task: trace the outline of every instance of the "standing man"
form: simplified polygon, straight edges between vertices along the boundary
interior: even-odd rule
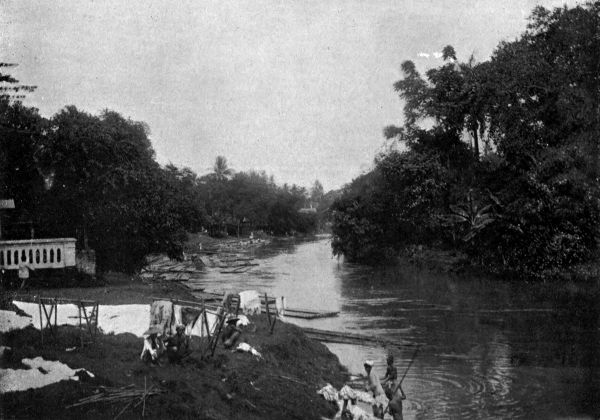
[[[373,396],[374,400],[372,407],[373,409],[373,415],[377,418],[383,419],[385,406],[387,405],[387,399],[385,393],[378,377],[373,370],[373,362],[369,360],[364,362],[364,367],[368,377],[367,391],[371,392]]]
[[[406,399],[406,396],[404,392],[401,387],[401,383],[398,383],[394,390],[393,389],[393,394],[391,400],[388,405],[388,409],[394,420],[403,420],[403,410],[402,401]]]
[[[393,397],[393,393],[397,383],[397,370],[394,364],[394,357],[390,352],[387,357],[387,367],[385,376],[382,378],[383,384],[387,398],[391,400]]]
[[[19,263],[18,270],[18,276],[21,281],[21,284],[20,289],[24,288],[30,275],[29,270],[35,271],[35,268],[29,264],[27,260],[25,259],[26,260],[21,259]]]

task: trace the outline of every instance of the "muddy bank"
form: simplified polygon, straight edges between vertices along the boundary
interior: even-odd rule
[[[83,283],[75,287],[63,287],[58,283],[46,286],[38,283],[35,278],[31,279],[29,286],[25,290],[15,289],[0,289],[0,309],[11,309],[10,302],[19,296],[38,297],[59,297],[69,299],[80,299],[95,300],[102,304],[118,305],[123,304],[151,304],[153,296],[167,296],[171,298],[186,300],[194,299],[189,290],[179,282],[146,280],[138,276],[133,276],[121,273],[105,273],[103,277],[93,282]]]
[[[125,403],[99,403],[70,408],[65,407],[97,392],[101,386],[120,387],[133,384],[138,388],[153,386],[163,392],[147,399],[145,413],[148,418],[253,419],[279,419],[283,418],[314,419],[335,414],[335,409],[316,394],[317,389],[329,382],[339,387],[347,379],[346,371],[324,345],[307,339],[299,328],[285,323],[278,323],[273,335],[268,334],[268,326],[265,316],[251,318],[257,324],[256,332],[246,332],[243,339],[261,352],[263,360],[246,353],[234,353],[219,346],[214,358],[204,361],[196,355],[189,358],[180,365],[174,365],[164,361],[161,366],[149,366],[138,360],[143,340],[129,334],[102,336],[97,345],[70,352],[64,350],[76,344],[79,336],[73,327],[59,327],[60,345],[39,345],[39,331],[31,328],[0,334],[0,342],[13,348],[13,353],[0,363],[0,368],[19,367],[21,359],[41,356],[47,360],[59,360],[73,368],[84,368],[93,373],[96,378],[87,378],[77,382],[65,381],[39,389],[0,395],[1,418],[113,418],[124,408]],[[140,418],[142,407],[127,409],[119,418]]]
[[[78,345],[79,333],[75,328],[66,326],[59,327],[59,342],[40,346],[40,332],[32,327],[0,334],[0,345],[12,347],[12,352],[0,362],[0,368],[23,368],[20,361],[24,358],[42,357],[47,360],[57,360],[74,369],[83,368],[95,374],[94,378],[82,378],[79,382],[65,381],[38,389],[0,395],[0,418],[114,418],[127,403],[98,403],[70,408],[65,407],[98,392],[101,386],[121,387],[133,384],[138,389],[144,389],[144,382],[163,392],[146,399],[145,416],[151,418],[250,419],[279,419],[283,418],[314,419],[335,414],[336,409],[315,393],[328,382],[339,388],[347,378],[347,372],[336,357],[321,343],[308,339],[299,327],[281,322],[277,323],[273,335],[269,335],[266,316],[252,317],[257,329],[244,332],[241,339],[260,351],[264,359],[258,359],[247,353],[234,353],[218,344],[214,358],[202,361],[196,352],[181,365],[172,365],[165,359],[161,366],[148,366],[138,359],[143,345],[142,339],[130,334],[102,335],[96,345],[67,353],[66,349]],[[55,289],[30,289],[31,295],[99,300],[100,304],[116,304],[151,303],[153,296],[166,296],[180,299],[195,300],[189,291],[177,282],[145,282],[138,277],[109,275],[104,286]],[[128,408],[119,418],[140,418],[142,411],[142,405]],[[9,307],[6,297],[3,306]]]

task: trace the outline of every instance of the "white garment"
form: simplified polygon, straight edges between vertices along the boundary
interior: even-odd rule
[[[253,315],[260,314],[261,310],[261,304],[260,297],[259,293],[255,290],[247,290],[239,293],[240,303],[240,308],[244,314],[249,315]]]
[[[236,351],[246,352],[250,353],[258,358],[262,358],[262,355],[254,348],[248,344],[246,343],[241,343],[237,346]]]
[[[158,338],[156,340],[156,347],[154,348],[152,344],[151,337],[149,336],[145,336],[144,339],[143,349],[139,359],[143,360],[146,352],[149,353],[153,361],[157,360],[160,356],[165,350],[165,348],[162,339]]]
[[[238,327],[242,326],[246,326],[250,325],[250,320],[244,315],[240,315],[236,318],[238,318],[238,322],[237,320],[236,325]]]
[[[182,316],[182,306],[180,305],[173,305],[173,319],[171,325],[171,335],[176,334],[176,327],[180,325],[183,325]]]
[[[277,315],[281,320],[285,320],[285,298],[282,296],[278,298],[276,298],[276,305]]]

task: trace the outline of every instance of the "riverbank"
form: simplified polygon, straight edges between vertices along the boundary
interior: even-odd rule
[[[600,254],[589,261],[568,267],[561,270],[538,273],[534,276],[507,268],[502,270],[487,267],[470,260],[466,254],[456,250],[447,250],[418,246],[413,246],[405,249],[398,254],[396,261],[399,265],[408,264],[426,270],[443,273],[459,273],[469,275],[480,275],[502,279],[518,279],[552,281],[569,281],[583,283],[597,283],[600,278]]]
[[[337,410],[315,393],[328,382],[339,388],[347,378],[347,372],[336,357],[323,344],[308,339],[299,327],[278,321],[272,335],[268,333],[266,316],[260,315],[251,319],[256,326],[243,334],[242,339],[263,354],[260,360],[247,353],[233,353],[219,345],[214,357],[208,360],[200,360],[199,355],[193,355],[181,365],[174,365],[164,361],[161,366],[147,366],[139,360],[143,340],[130,334],[102,335],[95,346],[86,346],[83,350],[65,351],[78,340],[78,332],[72,327],[59,327],[59,344],[40,346],[39,331],[31,327],[0,334],[0,345],[12,347],[12,354],[0,362],[0,368],[22,368],[21,359],[40,356],[47,360],[57,360],[74,369],[84,368],[94,374],[96,378],[83,378],[79,381],[64,381],[38,389],[0,395],[1,418],[114,418],[124,407],[126,403],[99,403],[70,408],[65,407],[97,392],[103,387],[124,387],[132,384],[138,389],[152,386],[161,393],[148,398],[145,404],[145,418],[257,419],[275,419],[286,418],[307,419],[333,415]],[[28,292],[33,296],[59,297],[98,300],[101,305],[150,303],[155,295],[188,300],[195,300],[187,289],[176,282],[153,283],[143,281],[138,277],[111,275],[105,278],[106,284],[99,287],[33,289]],[[143,408],[130,406],[119,418],[140,418]]]

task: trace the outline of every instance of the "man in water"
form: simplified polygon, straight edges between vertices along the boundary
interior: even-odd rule
[[[397,370],[394,365],[394,356],[390,353],[387,358],[387,368],[385,376],[382,379],[384,382],[386,396],[390,401],[387,408],[394,420],[402,420],[403,418],[402,400],[406,400],[406,396],[403,391],[397,377]]]
[[[394,365],[394,356],[390,353],[387,357],[387,367],[385,376],[381,379],[384,387],[386,396],[391,400],[393,396],[393,392],[396,386],[397,382],[397,370]]]
[[[373,362],[369,360],[364,362],[364,367],[368,377],[367,391],[371,392],[375,400],[372,406],[373,410],[373,415],[377,418],[383,419],[384,413],[384,409],[387,404],[387,399],[385,393],[378,377],[373,370]]]
[[[394,420],[403,420],[403,412],[402,401],[406,399],[406,396],[404,392],[401,387],[401,383],[398,383],[394,390],[393,389],[393,394],[390,402],[389,403],[387,408]]]

